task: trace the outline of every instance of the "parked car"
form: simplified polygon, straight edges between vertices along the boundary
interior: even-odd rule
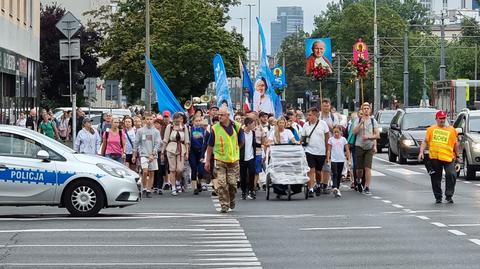
[[[388,142],[388,131],[390,128],[390,123],[396,112],[396,110],[379,110],[381,111],[377,111],[375,115],[375,120],[379,123],[380,138],[377,142],[377,148],[378,152],[381,152],[383,148],[387,148],[389,143]]]
[[[453,125],[456,129],[458,133],[459,147],[462,158],[462,169],[465,177],[470,180],[476,178],[476,171],[480,171],[480,111],[464,109],[458,115]]]
[[[138,183],[139,175],[123,165],[109,159],[95,155],[80,154],[58,142],[46,136],[25,128],[0,124],[0,206],[15,206],[44,205],[64,207],[74,216],[95,216],[102,208],[111,207],[123,207],[136,204],[140,199]]]
[[[420,146],[424,139],[426,134],[426,129],[432,125],[436,124],[435,114],[439,110],[432,108],[418,108],[408,107],[410,108],[398,109],[391,121],[389,133],[388,134],[389,143],[388,154],[389,161],[393,162],[397,161],[398,156],[398,163],[405,164],[408,159],[415,159],[418,157]]]

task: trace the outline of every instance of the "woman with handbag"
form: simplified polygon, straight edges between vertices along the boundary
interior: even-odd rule
[[[126,152],[126,136],[125,132],[119,129],[120,121],[117,117],[112,120],[112,125],[110,129],[107,129],[103,136],[102,151],[102,156],[104,156],[120,163],[123,163],[126,157],[125,150]]]

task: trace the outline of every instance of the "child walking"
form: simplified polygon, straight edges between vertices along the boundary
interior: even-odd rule
[[[327,162],[331,162],[331,167],[333,175],[333,186],[332,186],[335,197],[341,197],[341,193],[339,189],[342,175],[342,171],[345,163],[345,161],[350,161],[350,152],[348,143],[346,139],[342,136],[342,132],[339,127],[334,127],[333,132],[334,136],[329,138],[328,142],[327,151]]]

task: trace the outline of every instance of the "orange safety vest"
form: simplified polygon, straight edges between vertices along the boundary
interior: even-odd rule
[[[454,147],[457,140],[457,134],[455,130],[452,126],[444,127],[443,128],[436,125],[433,125],[427,129],[426,136],[426,142],[429,147],[429,159],[435,159],[447,162],[451,162],[455,159],[454,152]]]

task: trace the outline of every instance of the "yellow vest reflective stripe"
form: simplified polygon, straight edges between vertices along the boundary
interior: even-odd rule
[[[219,161],[227,163],[232,163],[237,162],[240,158],[240,151],[238,141],[238,132],[240,129],[240,124],[236,122],[231,122],[233,129],[233,134],[229,135],[223,127],[218,122],[212,127],[214,131],[215,137],[214,154],[214,158]]]
[[[452,139],[457,139],[449,129],[445,128],[434,127],[430,138],[429,151],[429,156],[431,159],[435,159],[447,162],[451,162],[454,158],[454,155]]]

